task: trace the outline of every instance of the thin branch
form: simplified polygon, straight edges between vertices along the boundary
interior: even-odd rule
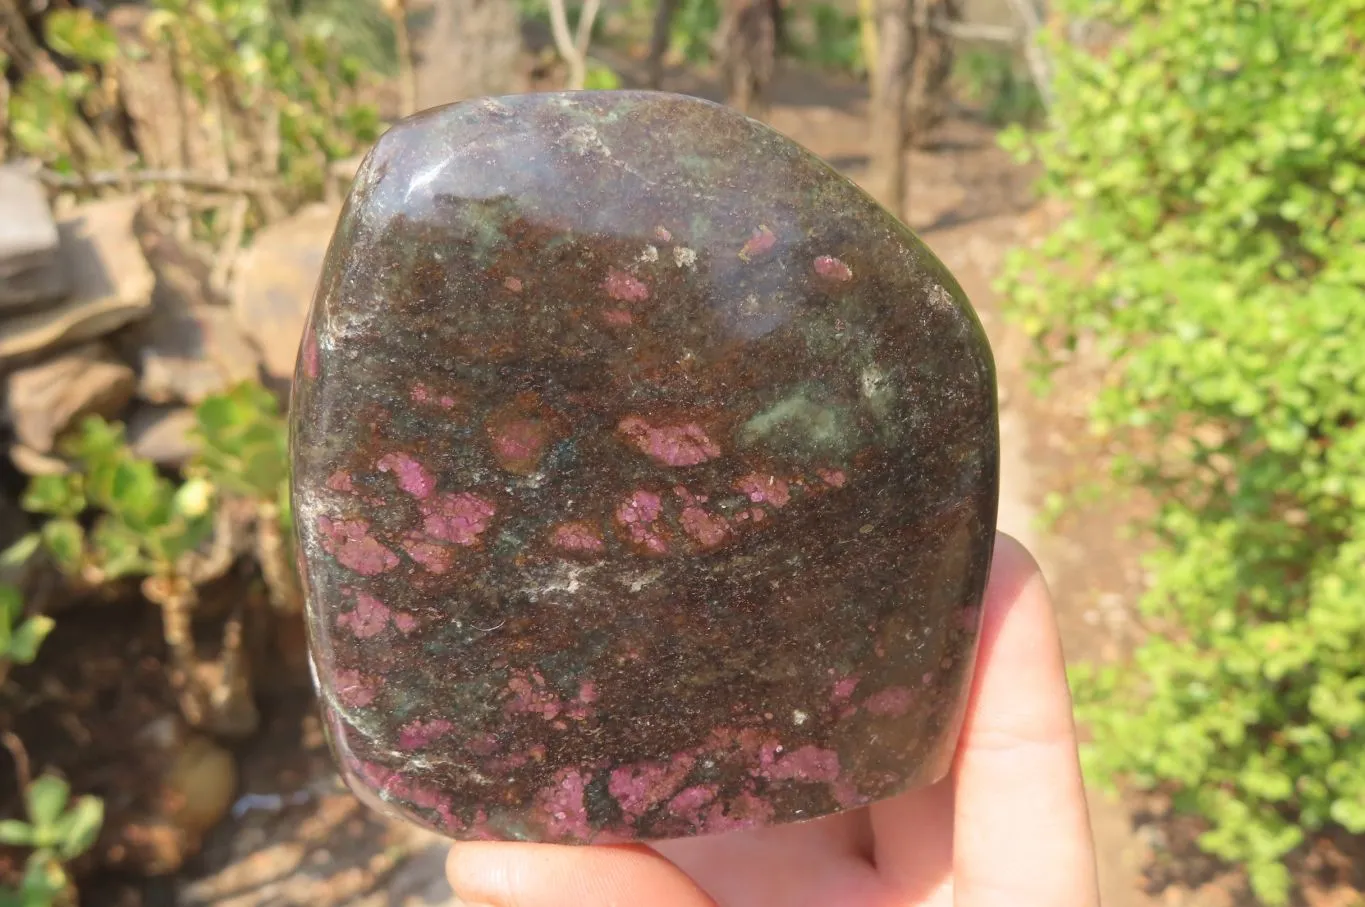
[[[929,21],[930,29],[951,38],[961,40],[1013,44],[1023,44],[1027,38],[1027,33],[1008,27],[965,23],[936,18]]]
[[[45,169],[40,174],[40,179],[49,187],[62,189],[79,188],[92,188],[123,184],[125,180],[134,184],[169,184],[183,187],[188,186],[218,191],[238,193],[251,193],[272,190],[277,184],[272,181],[247,177],[226,177],[198,171],[176,170],[146,170],[126,172],[114,171],[98,171],[68,175]]]
[[[586,60],[586,49],[591,36],[591,25],[597,14],[601,0],[588,0],[580,15],[575,35],[571,35],[564,0],[547,0],[550,14],[552,35],[558,52],[569,68],[568,90],[581,90],[586,80],[587,65]]]
[[[416,112],[417,106],[416,74],[411,36],[408,24],[408,17],[407,3],[401,1],[384,4],[394,26],[396,52],[399,69],[400,116],[407,117]]]
[[[1052,107],[1051,79],[1051,69],[1048,61],[1037,40],[1038,35],[1044,26],[1032,0],[1009,0],[1011,6],[1024,26],[1026,34],[1023,44],[1026,62],[1045,109]]]
[[[587,51],[591,41],[592,31],[600,6],[600,0],[586,0],[584,7],[580,12],[575,39],[575,48],[580,57],[586,58]]]
[[[21,792],[27,790],[32,781],[30,760],[26,748],[18,736],[13,731],[5,731],[0,736],[0,740],[9,751],[15,763],[15,775]]]

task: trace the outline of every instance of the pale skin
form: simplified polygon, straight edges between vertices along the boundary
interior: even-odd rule
[[[812,822],[643,846],[576,847],[514,843],[461,842],[453,847],[446,867],[453,888],[465,904],[493,907],[928,907],[1099,907],[1095,857],[1077,756],[1077,743],[1057,626],[1049,593],[1034,560],[1018,542],[1001,534],[986,595],[981,651],[962,737],[950,775],[938,784],[860,809]]]

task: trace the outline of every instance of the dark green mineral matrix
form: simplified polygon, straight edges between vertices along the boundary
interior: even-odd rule
[[[961,286],[910,231],[815,156],[767,127],[713,103],[667,94],[603,91],[476,100],[427,111],[387,131],[362,166],[332,240],[301,351],[292,408],[293,492],[314,668],[331,744],[350,787],[369,804],[453,837],[599,843],[698,835],[819,817],[940,779],[956,745],[973,666],[997,506],[998,428],[993,357]]]

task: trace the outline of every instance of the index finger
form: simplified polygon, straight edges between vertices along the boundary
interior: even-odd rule
[[[956,907],[1091,907],[1099,903],[1094,851],[1077,751],[1077,742],[1061,644],[1049,592],[1038,565],[1018,541],[999,535],[983,620],[980,660],[955,767],[953,870]]]

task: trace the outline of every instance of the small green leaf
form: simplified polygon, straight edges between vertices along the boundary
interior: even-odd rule
[[[0,820],[0,844],[15,846],[30,846],[33,841],[33,828],[27,823],[22,821],[9,819],[11,820]]]
[[[71,517],[78,515],[85,508],[86,503],[81,490],[81,481],[79,475],[40,475],[32,479],[21,501],[21,505],[24,509],[34,513]]]
[[[14,632],[8,646],[9,657],[19,664],[30,664],[36,659],[38,651],[42,643],[55,627],[53,619],[45,615],[36,615],[24,621]]]
[[[29,818],[36,831],[40,834],[50,831],[66,807],[69,799],[70,789],[66,781],[54,775],[45,775],[31,782],[25,796]]]
[[[15,570],[25,565],[41,545],[41,536],[35,532],[29,532],[16,541],[2,552],[0,552],[0,572]]]
[[[85,533],[79,523],[72,519],[53,519],[44,524],[41,530],[43,544],[58,568],[68,573],[74,573],[79,570],[83,560]]]
[[[92,846],[97,838],[104,819],[104,805],[101,799],[91,796],[82,796],[62,818],[59,830],[58,854],[63,860],[68,861],[82,854]]]

